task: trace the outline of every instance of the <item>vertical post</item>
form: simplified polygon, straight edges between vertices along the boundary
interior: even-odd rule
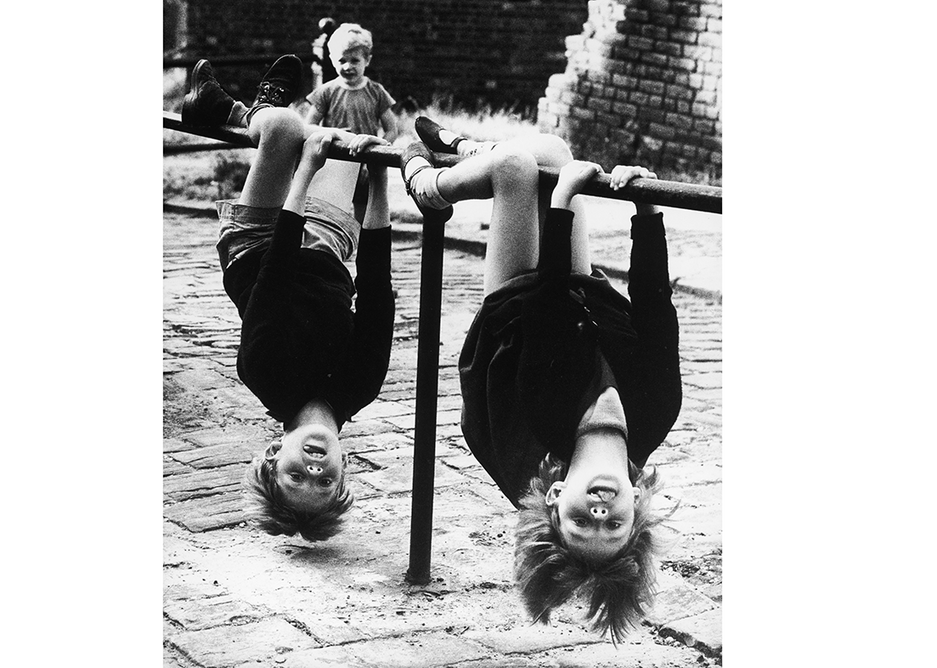
[[[322,37],[322,54],[320,62],[322,73],[322,79],[320,83],[325,83],[337,77],[337,73],[330,59],[330,53],[327,42],[339,24],[331,17],[323,17],[318,24],[318,28]]]
[[[416,397],[410,542],[410,558],[406,581],[415,584],[427,584],[430,579],[437,404],[444,236],[444,223],[424,217],[421,269]]]

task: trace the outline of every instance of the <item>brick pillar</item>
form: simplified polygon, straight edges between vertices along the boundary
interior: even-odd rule
[[[641,164],[654,170],[663,178],[678,178],[721,184],[721,38],[722,0],[589,0],[587,20],[580,35],[567,37],[567,71],[551,76],[544,97],[538,101],[538,125],[542,131],[557,133],[569,142],[576,156],[597,161],[607,169],[617,164]]]

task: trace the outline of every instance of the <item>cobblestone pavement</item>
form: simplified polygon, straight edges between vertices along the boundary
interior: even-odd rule
[[[587,631],[581,605],[567,604],[548,627],[530,626],[511,584],[513,510],[467,450],[459,428],[460,402],[456,362],[462,339],[481,300],[482,263],[474,253],[447,249],[442,313],[432,580],[428,586],[407,585],[403,579],[408,563],[420,255],[420,239],[400,223],[393,250],[393,278],[398,294],[393,357],[381,396],[342,430],[357,500],[344,532],[326,543],[308,544],[300,538],[270,537],[247,525],[239,486],[248,460],[279,434],[279,427],[236,377],[235,361],[240,319],[223,291],[214,248],[216,218],[166,212],[164,222],[164,663],[172,667],[301,666],[695,666],[721,663],[721,297],[678,293],[685,400],[680,418],[665,443],[653,454],[667,485],[658,502],[663,509],[681,503],[668,525],[672,546],[661,567],[660,591],[652,617],[619,648]]]

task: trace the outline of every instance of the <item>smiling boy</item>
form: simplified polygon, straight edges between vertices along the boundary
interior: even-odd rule
[[[338,76],[318,87],[305,98],[312,105],[304,120],[310,124],[343,129],[350,132],[381,136],[388,142],[393,142],[398,133],[396,117],[392,110],[395,100],[382,85],[366,76],[365,71],[372,61],[373,40],[371,32],[354,23],[343,23],[333,32],[328,41],[329,58]],[[356,220],[362,221],[368,200],[368,166],[361,165],[353,200]]]
[[[354,23],[343,23],[333,33],[328,41],[329,57],[338,75],[336,78],[318,87],[305,98],[312,105],[306,117],[306,123],[344,129],[353,132],[380,136],[392,143],[397,134],[396,118],[392,110],[395,100],[382,85],[366,76],[365,72],[372,59],[373,40],[371,32]]]

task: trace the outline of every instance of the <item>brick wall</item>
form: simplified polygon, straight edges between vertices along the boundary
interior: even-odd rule
[[[215,55],[311,52],[310,42],[316,36],[318,20],[324,16],[360,23],[374,33],[375,47],[369,75],[384,84],[399,101],[408,95],[425,105],[436,95],[451,95],[456,102],[472,103],[480,99],[497,106],[514,106],[534,110],[550,76],[566,67],[564,39],[581,30],[587,15],[586,0],[342,0],[322,2],[303,0],[164,0],[164,8],[168,3],[185,4],[185,26],[176,55],[207,57]],[[265,68],[257,67],[226,67],[219,74],[234,93],[247,97]],[[313,86],[310,75],[307,88]]]
[[[538,124],[542,130],[564,135],[577,156],[587,156],[609,168],[616,164],[641,164],[672,178],[681,173],[701,175],[716,184],[721,183],[721,66],[722,0],[591,0],[588,4],[588,19],[581,34],[568,37],[566,71],[551,76],[545,94],[538,104]]]

